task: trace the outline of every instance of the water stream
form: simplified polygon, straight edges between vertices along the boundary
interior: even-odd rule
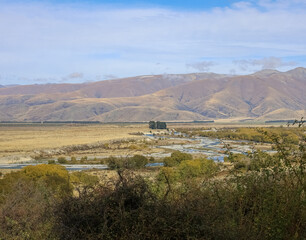
[[[159,158],[168,157],[171,155],[171,151],[166,151],[169,150],[179,151],[181,152],[193,154],[202,154],[206,156],[206,157],[215,161],[222,162],[224,161],[224,157],[229,156],[225,153],[228,149],[224,146],[229,144],[230,148],[230,152],[235,153],[246,154],[255,150],[253,148],[254,143],[250,141],[246,141],[222,140],[214,138],[202,137],[189,137],[185,134],[183,134],[176,132],[173,134],[176,136],[182,136],[184,137],[163,136],[148,134],[144,135],[148,138],[152,140],[157,140],[161,138],[165,138],[171,140],[181,140],[182,144],[175,144],[163,146],[155,146],[155,148],[164,149],[166,150],[163,152],[147,154],[146,157],[153,157],[159,159]],[[77,164],[79,165],[63,165],[68,170],[77,170],[100,169],[108,169],[107,165]],[[40,163],[29,163],[23,164],[0,164],[0,169],[20,169],[26,166],[33,165],[42,164]],[[162,166],[163,162],[149,163],[147,166]],[[268,150],[265,152],[275,153],[275,151]],[[189,142],[186,144],[183,143]]]
[[[214,138],[202,137],[189,137],[185,135],[182,137],[176,138],[169,136],[161,136],[156,135],[148,134],[146,136],[149,138],[156,140],[160,138],[166,138],[175,140],[179,139],[183,142],[188,142],[188,144],[176,144],[164,146],[157,146],[157,148],[167,149],[171,150],[180,151],[185,153],[196,154],[201,154],[205,155],[210,159],[217,161],[224,161],[224,157],[229,156],[225,153],[228,149],[224,146],[229,144],[230,148],[229,151],[233,153],[246,154],[250,152],[254,151],[253,144],[254,146],[254,142],[241,140],[222,140]],[[149,156],[158,157],[164,157],[172,155],[166,152],[167,153],[158,153],[152,154]],[[265,152],[275,153],[275,151],[268,150]],[[175,133],[174,135],[178,135],[182,136],[183,135],[179,133]]]

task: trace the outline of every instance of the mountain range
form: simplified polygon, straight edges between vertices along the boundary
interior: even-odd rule
[[[9,86],[0,86],[0,121],[87,121],[120,122],[157,120],[166,121],[183,121],[229,119],[277,120],[296,119],[306,115],[306,68],[297,68],[286,72],[281,72],[274,70],[264,70],[248,75],[228,75],[209,73],[177,74],[151,75],[126,78],[79,84],[44,84]]]

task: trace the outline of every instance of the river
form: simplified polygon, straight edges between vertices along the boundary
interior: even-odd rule
[[[228,150],[233,153],[248,154],[246,153],[254,151],[254,142],[249,141],[245,141],[223,140],[211,138],[203,137],[189,137],[186,135],[182,135],[181,133],[175,132],[174,135],[184,136],[179,138],[171,136],[162,136],[150,134],[144,135],[148,138],[152,140],[156,140],[160,138],[164,138],[176,140],[179,139],[183,142],[188,142],[188,144],[175,144],[163,146],[155,146],[156,148],[165,149],[165,152],[154,153],[146,155],[148,157],[161,158],[170,156],[171,154],[169,150],[180,151],[185,153],[196,154],[202,154],[215,161],[220,162],[224,162],[224,157],[228,156],[225,152]],[[90,164],[80,164],[76,165],[62,164],[66,169],[70,171],[80,170],[97,169],[108,169],[108,165]],[[28,163],[12,164],[0,164],[0,169],[20,169],[26,166],[32,165],[43,164],[41,163],[32,163]],[[164,164],[161,162],[147,164],[147,166],[161,166]],[[265,152],[275,153],[275,151],[267,150]],[[230,149],[225,148],[225,144],[226,145],[230,146]]]

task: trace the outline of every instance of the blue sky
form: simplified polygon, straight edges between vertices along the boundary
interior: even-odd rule
[[[238,2],[234,0],[219,0],[215,1],[197,0],[188,0],[190,1],[182,0],[152,0],[148,1],[138,0],[86,0],[88,1],[80,0],[37,0],[36,3],[41,2],[55,4],[80,4],[89,6],[106,5],[117,7],[125,7],[123,8],[130,7],[128,8],[135,7],[164,7],[172,9],[182,9],[187,10],[185,9],[193,10],[208,9],[216,7],[224,7],[229,6],[233,3]],[[20,0],[13,2],[24,3],[32,3],[36,1],[28,0]],[[12,1],[5,0],[7,3]]]
[[[168,1],[124,1],[120,0],[104,1],[59,0],[37,1],[0,0],[0,85],[60,82],[74,82],[95,81],[113,78],[139,75],[202,72],[207,71],[230,74],[248,74],[258,70],[270,68],[285,71],[299,66],[306,67],[306,0],[207,1],[201,0],[187,1],[172,0]]]

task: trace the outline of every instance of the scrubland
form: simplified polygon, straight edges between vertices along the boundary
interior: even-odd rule
[[[306,238],[306,211],[305,202],[306,180],[305,176],[306,164],[305,127],[252,128],[248,127],[222,127],[215,130],[216,126],[195,127],[182,124],[180,131],[191,136],[200,136],[217,137],[223,139],[252,140],[256,146],[266,142],[264,146],[270,146],[275,150],[274,154],[255,149],[245,154],[235,154],[230,152],[230,146],[226,146],[228,155],[223,162],[216,162],[201,155],[194,155],[177,151],[170,151],[171,155],[157,160],[165,165],[157,167],[145,167],[148,162],[156,162],[153,158],[146,157],[142,154],[157,146],[172,144],[186,144],[186,140],[181,141],[181,136],[172,137],[171,140],[162,138],[168,132],[160,132],[156,140],[146,142],[140,132],[149,132],[146,125],[123,126],[120,135],[126,137],[115,139],[111,138],[94,148],[72,151],[71,154],[121,152],[130,153],[124,157],[109,156],[103,159],[83,159],[85,163],[103,163],[108,165],[110,169],[101,171],[94,170],[85,172],[70,172],[57,163],[26,167],[21,170],[4,174],[0,179],[0,239],[186,239],[296,239],[301,240]],[[93,138],[88,135],[86,141],[79,140],[78,146],[87,146],[99,142],[97,126],[84,126],[79,136],[85,136],[86,127]],[[54,143],[53,147],[62,149],[67,146],[65,141],[58,145]],[[53,137],[60,134],[61,129],[54,129]],[[70,132],[78,126],[65,126]],[[109,127],[117,130],[117,125]],[[61,161],[67,160],[58,155]],[[51,147],[41,145],[42,149]],[[176,125],[169,125],[170,130]],[[67,161],[80,162],[75,159]],[[73,141],[73,133],[69,138]],[[27,149],[30,153],[34,148]]]

